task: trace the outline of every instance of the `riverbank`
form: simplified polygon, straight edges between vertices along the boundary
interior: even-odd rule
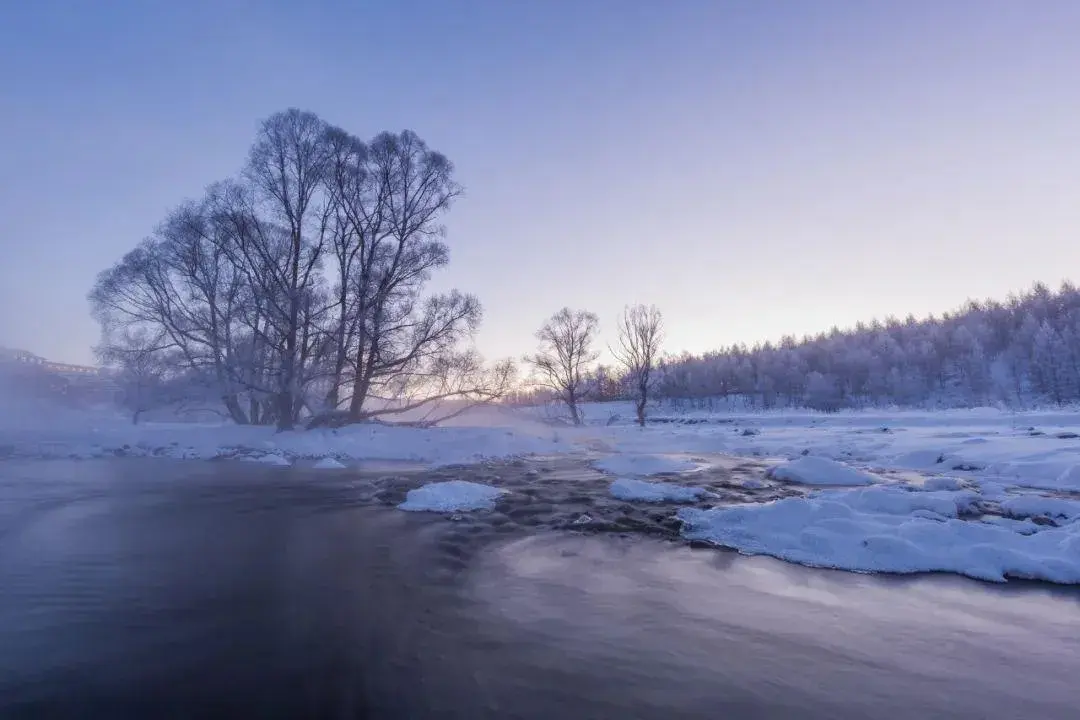
[[[509,518],[504,524],[444,514],[400,512],[392,507],[408,490],[450,475],[515,487],[514,474],[504,467],[373,474],[219,463],[128,460],[6,462],[0,465],[0,715],[7,717],[160,716],[168,712],[206,717],[531,718],[700,718],[704,717],[807,718],[1071,718],[1078,702],[1080,599],[1075,589],[1027,583],[998,586],[943,575],[902,578],[823,571],[715,550],[699,550],[634,530],[558,530],[550,517],[513,518],[514,498],[492,514]],[[558,479],[572,470],[552,461],[548,483],[522,483],[519,488],[597,486],[589,512],[600,515],[621,505],[602,499],[611,477]],[[741,481],[734,467],[715,490]]]

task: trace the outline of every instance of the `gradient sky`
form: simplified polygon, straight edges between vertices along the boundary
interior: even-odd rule
[[[224,0],[36,1],[5,3],[0,44],[0,341],[59,360],[88,361],[97,335],[84,298],[96,275],[149,233],[170,207],[239,169],[261,118],[290,106],[305,108],[366,138],[383,129],[413,129],[454,161],[468,194],[447,217],[453,264],[435,285],[475,291],[487,309],[478,344],[490,356],[517,355],[532,348],[534,328],[563,304],[594,310],[609,330],[624,303],[656,303],[666,315],[670,350],[702,351],[727,343],[800,335],[890,314],[941,312],[974,297],[1002,297],[1039,279],[1052,284],[1080,274],[1080,1],[902,0],[887,2],[768,0],[388,0],[320,1]]]

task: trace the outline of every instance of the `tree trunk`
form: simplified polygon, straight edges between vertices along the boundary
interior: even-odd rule
[[[294,405],[292,392],[288,389],[278,394],[276,403],[277,417],[276,429],[280,432],[289,431],[294,429]]]
[[[250,423],[250,419],[244,413],[235,394],[227,394],[222,396],[222,401],[229,413],[232,420],[238,424],[245,425]]]

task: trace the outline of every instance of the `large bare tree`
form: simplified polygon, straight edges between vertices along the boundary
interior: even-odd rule
[[[336,324],[332,331],[334,381],[326,399],[335,408],[345,388],[349,405],[334,420],[347,422],[413,409],[425,399],[415,394],[418,388],[428,388],[430,401],[489,393],[499,388],[479,382],[485,375],[471,371],[463,384],[462,362],[456,348],[477,328],[482,314],[477,298],[457,291],[425,296],[423,292],[432,272],[448,264],[449,254],[441,219],[462,190],[453,178],[453,166],[443,155],[431,150],[414,132],[382,133],[368,145],[336,128],[326,134],[333,155],[327,183],[334,210],[331,236],[336,266],[335,289]],[[408,398],[386,403],[386,396],[403,392],[409,388]]]
[[[410,131],[379,134],[368,144],[306,112],[289,109],[264,121],[240,177],[210,186],[204,198],[178,206],[149,239],[100,276],[89,298],[102,328],[102,354],[118,363],[127,338],[149,336],[162,339],[154,352],[188,377],[206,379],[236,423],[276,424],[280,430],[292,429],[304,414],[336,424],[414,410],[427,402],[487,403],[508,390],[506,366],[486,367],[467,345],[482,316],[477,298],[458,291],[425,293],[429,277],[450,260],[442,219],[462,189],[454,180],[452,164]]]
[[[657,377],[656,369],[663,337],[663,320],[660,311],[654,306],[638,305],[625,308],[619,321],[617,346],[610,350],[625,372],[625,380],[630,386],[633,393],[637,423],[644,428],[646,420],[646,411],[649,398],[656,385]]]
[[[539,344],[538,352],[526,357],[525,361],[532,366],[537,384],[553,392],[566,406],[575,425],[580,425],[583,421],[580,404],[587,396],[590,381],[589,374],[590,366],[599,356],[594,345],[599,326],[599,319],[594,313],[565,307],[553,315],[536,333]]]
[[[223,247],[227,242],[220,226],[208,220],[203,203],[188,203],[169,214],[156,233],[124,256],[116,265],[100,274],[90,295],[91,307],[102,328],[101,356],[118,362],[129,350],[132,337],[157,337],[155,352],[183,365],[186,372],[202,375],[215,385],[232,419],[240,424],[252,421],[240,405],[243,388],[235,383],[233,340],[241,304],[250,293]]]
[[[264,290],[268,297],[278,299],[276,316],[281,342],[278,351],[280,364],[277,381],[277,425],[280,430],[292,429],[301,410],[305,369],[310,357],[311,337],[303,316],[315,306],[313,295],[320,278],[317,272],[330,228],[331,203],[319,194],[325,185],[332,159],[326,139],[327,124],[312,113],[290,108],[265,120],[251,149],[245,173],[253,188],[252,198],[267,210],[273,223],[257,223],[253,227],[256,232],[242,237],[240,258],[253,270],[257,269],[259,281],[268,285]]]

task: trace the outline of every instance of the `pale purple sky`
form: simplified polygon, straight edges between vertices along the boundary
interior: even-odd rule
[[[88,361],[97,335],[84,298],[96,275],[149,233],[170,207],[239,169],[260,118],[291,105],[309,109],[361,136],[410,127],[453,160],[468,194],[447,218],[453,263],[436,284],[479,294],[487,313],[477,344],[489,357],[517,355],[532,348],[534,328],[561,305],[595,310],[609,330],[624,303],[656,303],[666,315],[670,350],[703,351],[724,344],[800,335],[873,318],[950,310],[969,297],[1002,297],[1039,279],[1052,284],[1080,274],[1080,5],[1076,0],[907,0],[892,2],[741,0],[622,0],[279,2],[269,0],[157,1],[38,0],[6,6],[0,43],[0,342],[60,360]]]

